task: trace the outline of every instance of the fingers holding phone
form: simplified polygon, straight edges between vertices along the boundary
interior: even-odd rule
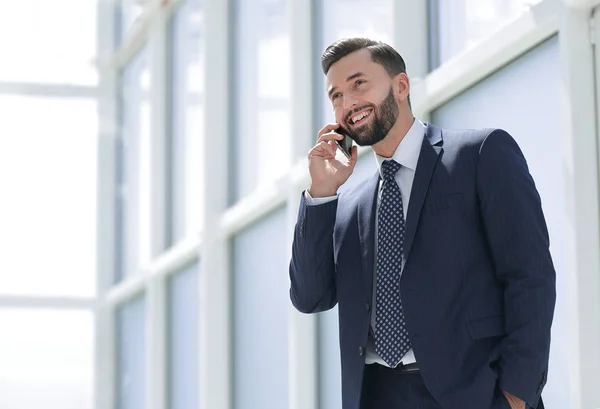
[[[338,123],[332,123],[322,128],[318,135],[317,142],[325,141],[334,148],[331,152],[334,157],[335,155],[335,148],[338,147],[347,159],[352,159],[352,151],[353,141],[346,133],[344,129]]]
[[[310,150],[308,155],[309,163],[309,170],[311,178],[311,186],[308,192],[314,197],[332,196],[336,194],[337,190],[349,177],[352,173],[357,160],[357,148],[347,144],[343,141],[347,136],[339,133],[340,127],[338,123],[327,125],[319,131],[318,135],[317,144]],[[348,149],[348,152],[344,152],[348,159],[345,163],[339,161],[336,157],[336,151],[341,140],[342,145]]]

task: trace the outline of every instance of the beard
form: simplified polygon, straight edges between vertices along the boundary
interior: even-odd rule
[[[354,110],[353,113],[370,107],[374,109],[370,115],[372,118],[370,122],[356,128],[348,129],[344,129],[349,137],[359,146],[370,146],[379,142],[385,138],[397,120],[399,113],[399,106],[394,97],[392,86],[386,98],[377,106],[373,105],[369,106],[363,106]],[[347,121],[351,117],[352,113],[347,115]]]

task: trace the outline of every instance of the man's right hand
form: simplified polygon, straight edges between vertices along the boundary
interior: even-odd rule
[[[357,146],[352,146],[352,157],[343,163],[335,158],[337,147],[334,140],[342,140],[343,136],[334,131],[340,126],[336,123],[334,124],[329,124],[319,131],[317,143],[309,152],[308,156],[309,164],[309,170],[311,178],[311,185],[308,190],[311,196],[315,198],[319,197],[334,196],[339,188],[351,175],[357,162]]]

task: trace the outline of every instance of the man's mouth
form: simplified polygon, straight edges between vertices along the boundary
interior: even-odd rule
[[[358,126],[367,121],[368,118],[371,114],[373,110],[371,109],[367,109],[351,116],[348,121],[347,121],[349,125],[354,126],[352,127]]]

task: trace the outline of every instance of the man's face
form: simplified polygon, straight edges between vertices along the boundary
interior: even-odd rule
[[[366,49],[362,49],[344,57],[332,65],[327,74],[327,91],[334,110],[336,120],[348,135],[360,146],[367,146],[372,145],[384,139],[397,120],[399,113],[399,106],[395,97],[391,78],[383,66],[372,61],[370,51]]]

